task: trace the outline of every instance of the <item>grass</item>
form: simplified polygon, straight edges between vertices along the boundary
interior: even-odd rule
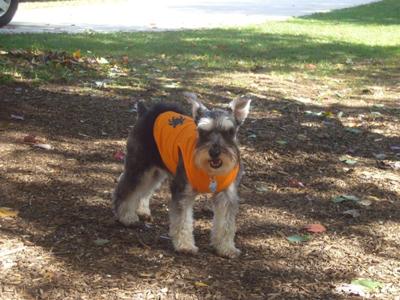
[[[284,22],[269,22],[261,25],[238,28],[168,32],[115,33],[105,34],[90,33],[82,34],[39,34],[5,35],[1,37],[0,48],[6,51],[14,49],[24,49],[46,51],[65,51],[71,54],[79,48],[84,56],[103,56],[114,59],[116,64],[122,56],[128,56],[131,63],[128,67],[128,75],[133,73],[145,80],[150,68],[170,77],[178,71],[185,72],[193,71],[206,73],[253,72],[264,72],[281,75],[298,73],[321,77],[347,73],[357,70],[359,81],[368,82],[371,73],[380,73],[384,64],[387,70],[395,70],[397,62],[400,58],[400,25],[396,16],[400,15],[400,2],[393,0],[385,0],[377,3],[299,18]],[[0,72],[8,78],[16,73],[29,80],[40,81],[62,80],[69,81],[85,77],[89,74],[80,68],[76,71],[49,64],[27,69],[24,64],[15,64],[14,60],[0,59]],[[105,72],[98,72],[97,77],[107,77]],[[89,72],[91,77],[97,73]]]

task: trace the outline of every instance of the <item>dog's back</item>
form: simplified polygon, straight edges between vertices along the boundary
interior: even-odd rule
[[[142,162],[146,164],[153,164],[158,167],[164,168],[164,166],[154,138],[153,131],[155,121],[160,114],[170,111],[186,115],[181,108],[179,108],[176,104],[170,103],[158,103],[147,108],[143,102],[139,102],[137,107],[138,117],[137,122],[134,129],[129,136],[127,148],[129,158],[129,152],[139,153],[138,152],[144,153],[141,156],[143,160]]]

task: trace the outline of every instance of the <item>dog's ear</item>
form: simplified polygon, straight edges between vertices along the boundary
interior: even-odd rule
[[[183,93],[183,94],[185,98],[192,106],[192,115],[195,120],[197,120],[201,118],[208,109],[202,103],[194,93],[186,92]]]
[[[239,125],[242,124],[249,114],[250,108],[251,99],[247,97],[239,97],[230,102],[229,106],[231,109],[235,118]]]

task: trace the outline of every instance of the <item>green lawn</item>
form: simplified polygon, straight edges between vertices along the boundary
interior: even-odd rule
[[[382,63],[389,72],[395,70],[400,56],[400,2],[396,0],[385,0],[378,3],[299,18],[284,22],[269,22],[261,25],[233,28],[171,32],[88,34],[36,34],[2,35],[0,41],[0,49],[5,50],[19,49],[49,51],[65,51],[70,54],[80,48],[83,57],[101,56],[113,59],[116,64],[124,54],[129,57],[130,64],[124,66],[128,73],[145,74],[149,72],[149,66],[157,69],[167,76],[175,74],[177,70],[183,72],[192,71],[201,72],[224,73],[236,71],[245,72],[268,72],[272,74],[285,74],[292,72],[308,73],[318,76],[333,75],[354,70],[355,65],[360,78],[367,81],[369,73],[382,71]],[[73,69],[54,64],[49,61],[30,68],[16,64],[10,55],[3,54],[0,58],[0,72],[9,79],[16,74],[21,78],[37,81],[44,80],[75,80],[84,76],[105,76],[106,65],[92,73],[86,66]]]

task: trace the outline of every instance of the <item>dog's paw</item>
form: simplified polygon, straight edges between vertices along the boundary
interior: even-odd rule
[[[138,215],[134,214],[125,214],[127,215],[119,216],[117,220],[125,226],[127,226],[127,227],[136,225],[139,221],[139,219]]]
[[[147,207],[147,209],[139,207],[136,212],[139,217],[140,220],[144,222],[152,222],[153,220],[150,210]]]
[[[175,247],[175,250],[180,253],[186,254],[193,255],[197,254],[199,249],[197,246],[193,245],[187,245],[183,246]]]
[[[223,257],[232,259],[235,258],[239,257],[241,253],[241,251],[237,248],[233,246],[234,247],[224,247],[216,248],[216,251],[218,255]]]

